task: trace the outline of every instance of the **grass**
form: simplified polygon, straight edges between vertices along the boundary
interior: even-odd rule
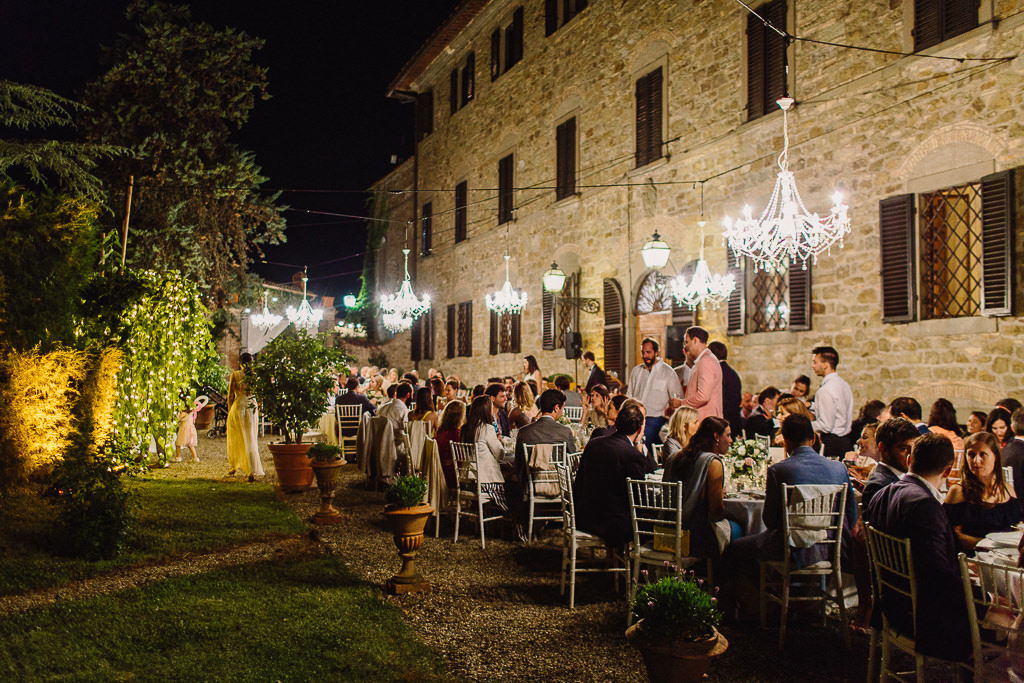
[[[10,594],[93,576],[105,570],[151,561],[158,561],[188,553],[203,553],[219,548],[304,532],[308,528],[276,495],[269,485],[199,479],[167,480],[142,479],[135,484],[139,506],[129,545],[115,560],[93,562],[62,556],[51,535],[54,513],[49,504],[38,496],[27,492],[5,499],[0,519],[0,594]]]
[[[441,660],[415,638],[394,607],[376,598],[366,586],[358,584],[337,557],[282,560],[171,579],[146,587],[18,615],[0,623],[0,678],[7,680],[60,681],[122,680],[143,681],[196,680],[271,681],[337,680],[344,681],[445,681]]]

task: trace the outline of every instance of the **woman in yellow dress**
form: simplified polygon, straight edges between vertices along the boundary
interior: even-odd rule
[[[252,360],[250,353],[242,353],[239,359],[240,369],[231,374],[228,396],[229,410],[227,421],[227,452],[230,469],[227,476],[233,476],[239,468],[246,473],[250,482],[255,481],[256,476],[265,476],[259,455],[257,437],[258,421],[255,408],[251,403],[249,393],[245,381],[245,368]]]

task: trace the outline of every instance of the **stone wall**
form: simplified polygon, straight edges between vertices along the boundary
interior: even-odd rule
[[[656,228],[673,249],[669,272],[697,257],[702,180],[711,270],[725,269],[726,251],[718,237],[720,221],[749,203],[759,214],[770,194],[783,141],[780,112],[745,122],[745,12],[736,3],[719,1],[594,2],[570,23],[545,39],[543,3],[525,3],[525,58],[493,82],[489,78],[489,37],[519,3],[495,1],[416,80],[416,90],[434,89],[434,131],[419,144],[415,175],[407,184],[419,190],[416,204],[433,203],[433,254],[416,258],[417,287],[430,291],[435,301],[435,360],[421,363],[459,374],[467,383],[520,370],[520,355],[489,356],[485,294],[502,285],[505,227],[497,224],[498,159],[515,154],[516,219],[509,227],[513,286],[527,290],[530,300],[522,318],[522,353],[538,356],[543,373],[574,371],[561,350],[541,351],[541,276],[553,259],[582,273],[580,296],[601,298],[603,278],[616,278],[627,296],[627,365],[637,357],[632,299],[647,272],[638,251]],[[810,210],[827,212],[834,188],[847,194],[854,234],[812,268],[812,330],[725,336],[724,310],[700,311],[699,320],[730,346],[730,359],[751,391],[773,384],[787,388],[795,374],[810,373],[810,348],[824,342],[840,349],[840,372],[852,384],[857,402],[912,393],[926,405],[940,395],[952,398],[963,415],[1006,395],[1022,395],[1019,379],[1024,368],[1024,320],[1019,316],[882,324],[880,309],[878,201],[893,195],[935,189],[1024,164],[1024,93],[1021,62],[958,62],[857,51],[798,41],[789,49],[790,89],[798,104],[790,115],[790,167]],[[791,2],[789,30],[797,36],[895,51],[907,50],[907,0]],[[1024,47],[1024,1],[985,3],[985,16],[1002,18],[926,51],[937,56],[1014,56]],[[634,169],[634,81],[659,65],[665,73],[665,159]],[[555,127],[569,116],[578,117],[577,196],[555,201]],[[445,359],[445,305],[470,300],[474,301],[473,358]],[[476,99],[451,116],[448,107],[448,74],[476,52]],[[468,240],[454,245],[454,186],[464,180],[469,184]],[[602,315],[580,314],[584,347],[603,357]],[[388,269],[402,267],[390,247],[402,242],[403,227],[397,223],[389,236]],[[408,352],[408,334],[387,345],[389,355]],[[414,207],[395,201],[395,215],[408,216]],[[1017,272],[1017,292],[1024,295],[1024,273]]]

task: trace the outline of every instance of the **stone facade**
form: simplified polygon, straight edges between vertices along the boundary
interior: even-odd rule
[[[545,38],[544,3],[495,1],[468,5],[463,27],[422,69],[417,59],[395,80],[405,91],[433,93],[433,129],[418,145],[416,158],[376,184],[375,190],[410,190],[390,200],[393,223],[384,252],[389,289],[399,281],[404,222],[427,201],[433,208],[433,253],[423,257],[411,230],[416,290],[430,291],[434,302],[434,359],[419,364],[459,375],[468,383],[521,370],[521,355],[535,354],[544,373],[574,371],[561,349],[541,351],[541,276],[555,259],[566,272],[580,271],[580,296],[601,299],[605,278],[616,279],[626,296],[626,366],[638,359],[635,296],[648,273],[638,251],[656,229],[673,249],[668,273],[697,257],[702,184],[707,223],[706,257],[712,270],[725,270],[727,253],[718,236],[720,219],[749,203],[759,214],[770,195],[783,142],[780,112],[746,121],[746,11],[736,3],[719,0],[596,1],[552,35]],[[729,345],[731,362],[752,392],[772,383],[786,389],[796,374],[810,374],[811,347],[830,343],[841,352],[840,373],[852,384],[856,402],[911,394],[926,406],[938,396],[948,396],[961,411],[987,407],[1005,395],[1021,396],[1020,378],[1024,370],[1024,319],[1020,314],[1024,275],[1016,264],[1017,311],[1010,317],[972,317],[893,324],[881,323],[879,201],[891,196],[939,189],[1024,165],[1024,93],[1021,60],[960,62],[846,49],[798,40],[789,47],[789,91],[798,103],[789,116],[791,169],[808,208],[825,213],[836,187],[847,195],[854,229],[842,248],[822,256],[811,272],[811,330],[726,335],[725,310],[699,311],[698,320]],[[789,1],[788,31],[799,38],[903,52],[912,51],[913,0]],[[489,355],[485,294],[502,285],[506,226],[497,221],[498,161],[514,153],[515,220],[509,225],[512,283],[531,299],[522,317],[522,354]],[[982,0],[979,27],[922,52],[943,57],[1013,57],[1024,48],[1024,0]],[[634,164],[635,80],[660,66],[663,71],[663,158],[638,169]],[[492,82],[489,73],[491,32],[507,23],[518,6],[524,7],[523,59]],[[577,195],[555,200],[556,126],[573,115],[577,120]],[[473,357],[445,358],[445,305],[473,300]],[[476,57],[475,99],[449,115],[449,75],[472,51]],[[454,186],[468,182],[468,239],[454,243]],[[603,315],[579,314],[584,347],[603,357]],[[408,360],[408,332],[385,345],[389,358]],[[1017,254],[1024,254],[1023,231],[1017,227]],[[1018,186],[1018,216],[1024,194]]]

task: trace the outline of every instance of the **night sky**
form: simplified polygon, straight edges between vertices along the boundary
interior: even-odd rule
[[[388,83],[456,6],[456,0],[407,0],[364,3],[347,0],[272,2],[256,0],[190,0],[193,17],[218,27],[233,26],[267,41],[255,60],[270,69],[270,100],[258,103],[245,127],[235,135],[237,144],[254,152],[268,180],[263,187],[287,189],[280,201],[296,209],[366,215],[364,189],[391,169],[390,155],[403,159],[412,153],[412,105],[384,98]],[[73,98],[84,84],[102,74],[101,46],[108,45],[128,27],[123,15],[127,0],[0,0],[0,78],[46,87]],[[309,264],[310,290],[337,296],[358,291],[365,239],[364,222],[288,211],[287,245],[266,248],[266,264],[257,265],[256,271],[270,281],[286,281],[304,264]]]

